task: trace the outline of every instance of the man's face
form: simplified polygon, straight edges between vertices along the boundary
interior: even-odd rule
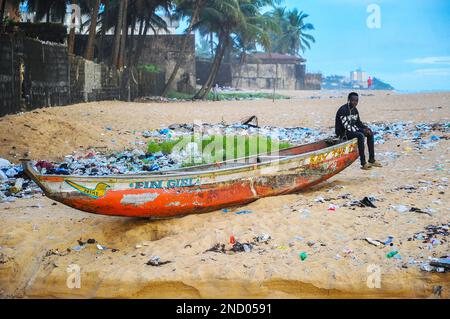
[[[351,96],[349,100],[349,105],[353,108],[357,106],[358,104],[359,99],[358,98],[357,96]]]

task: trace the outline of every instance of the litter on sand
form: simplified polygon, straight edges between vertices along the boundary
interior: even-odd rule
[[[155,266],[161,266],[167,264],[172,262],[170,261],[161,261],[161,258],[158,256],[152,256],[148,262],[147,261],[146,265]]]
[[[368,237],[366,237],[365,240],[369,243],[375,246],[380,246],[384,244],[384,243],[381,242],[377,240],[372,239]]]

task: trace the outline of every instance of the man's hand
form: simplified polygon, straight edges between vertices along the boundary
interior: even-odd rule
[[[364,129],[364,133],[366,136],[370,136],[374,134],[373,133],[371,129],[367,127],[365,128]]]

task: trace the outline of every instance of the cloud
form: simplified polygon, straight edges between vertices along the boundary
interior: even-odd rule
[[[450,76],[450,68],[427,68],[423,69],[418,69],[414,70],[414,73],[419,75],[426,76]]]
[[[449,64],[450,66],[450,56],[439,56],[437,57],[427,57],[417,58],[406,60],[404,61],[408,63],[419,64]]]

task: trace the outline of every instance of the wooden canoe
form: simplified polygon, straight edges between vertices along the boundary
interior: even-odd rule
[[[325,140],[280,150],[277,156],[262,154],[242,159],[192,167],[146,174],[132,175],[97,176],[41,175],[28,160],[23,160],[22,164],[27,175],[34,180],[49,198],[80,210],[97,214],[136,217],[164,218],[211,211],[223,208],[249,203],[263,197],[280,195],[299,191],[328,179],[353,163],[358,157],[357,139],[347,141]]]

